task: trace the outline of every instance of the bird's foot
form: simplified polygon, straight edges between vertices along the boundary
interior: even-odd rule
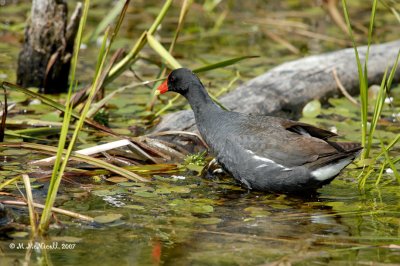
[[[227,174],[219,164],[217,160],[214,157],[204,169],[203,171],[203,175],[206,179],[210,179],[212,180],[217,179],[219,175]]]

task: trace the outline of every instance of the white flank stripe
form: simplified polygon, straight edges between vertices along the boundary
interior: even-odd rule
[[[347,165],[351,162],[351,159],[344,159],[335,164],[331,164],[320,168],[311,172],[311,175],[315,177],[317,180],[322,181],[326,180],[336,175]]]
[[[254,154],[253,159],[258,160],[265,162],[276,164],[274,161],[267,158],[262,157],[255,155]]]
[[[256,155],[253,154],[255,153],[249,150],[245,150],[249,153],[253,155],[252,158],[259,161],[265,162],[277,167],[282,168],[283,171],[289,171],[292,169],[284,167],[283,165],[279,164],[272,160],[267,158]],[[256,169],[259,168],[266,167],[269,165],[267,164],[262,164],[258,166],[257,165]]]

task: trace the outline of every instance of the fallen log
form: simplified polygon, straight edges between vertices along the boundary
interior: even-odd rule
[[[220,98],[220,102],[231,110],[240,112],[296,118],[305,104],[313,99],[319,99],[323,101],[335,95],[340,93],[332,73],[334,68],[339,78],[349,93],[353,95],[359,93],[358,71],[353,47],[338,51],[310,56],[282,64],[240,86],[235,90]],[[387,66],[392,66],[400,49],[400,40],[371,46],[368,63],[368,78],[369,84],[380,84],[382,77]],[[153,132],[172,130],[197,131],[192,110],[184,110],[165,115],[159,124],[154,128]],[[358,48],[360,58],[363,63],[365,58],[367,47],[363,46]],[[395,82],[400,80],[400,67],[396,69]]]

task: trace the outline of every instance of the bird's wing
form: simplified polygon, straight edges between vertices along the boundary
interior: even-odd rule
[[[300,134],[313,136],[313,137],[325,140],[331,137],[337,136],[337,134],[333,133],[333,132],[322,129],[309,124],[299,122],[290,120],[281,120],[281,125],[286,129],[293,132]]]
[[[240,132],[233,132],[236,134],[244,137],[235,139],[242,148],[252,152],[256,156],[269,159],[277,163],[288,167],[297,166],[313,162],[324,157],[329,157],[342,151],[325,139],[337,135],[333,133],[307,124],[278,118],[261,116],[255,116],[250,119],[240,120],[240,126],[235,126],[235,128],[240,128]]]

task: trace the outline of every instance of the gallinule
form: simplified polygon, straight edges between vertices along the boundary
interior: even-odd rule
[[[194,113],[197,126],[201,135],[210,148],[217,160],[225,170],[249,189],[264,191],[296,194],[315,190],[326,184],[330,183],[340,172],[344,168],[356,158],[362,148],[359,143],[347,142],[334,142],[327,140],[337,134],[308,124],[271,116],[251,115],[223,110],[213,102],[200,80],[190,69],[181,68],[175,70],[170,73],[167,80],[157,88],[157,94],[169,91],[176,92],[184,96],[189,102]]]

